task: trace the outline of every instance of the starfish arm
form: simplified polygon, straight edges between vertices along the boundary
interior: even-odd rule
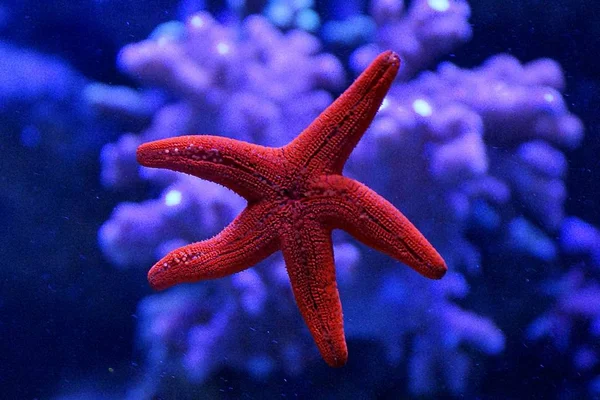
[[[397,209],[389,202],[368,187],[352,179],[338,175],[329,175],[317,180],[313,187],[314,193],[321,193],[312,201],[311,209],[320,215],[328,226],[345,230],[358,240],[371,247],[384,253],[409,266],[424,276],[433,279],[441,279],[447,271],[446,263],[436,250],[410,221]]]
[[[327,364],[333,367],[340,367],[346,363],[348,354],[343,328],[343,322],[342,309],[336,282],[332,243],[329,230],[322,227],[314,220],[305,221],[301,227],[297,226],[287,229],[281,239],[281,247],[297,305],[323,358]]]
[[[163,290],[179,283],[193,282],[224,277],[239,272],[256,264],[275,252],[278,248],[270,204],[265,202],[248,206],[235,220],[216,236],[210,239],[188,245],[172,251],[155,264],[148,273],[148,280],[152,288],[156,290]]]
[[[175,137],[142,144],[137,151],[137,160],[141,165],[156,168],[165,168],[175,171],[187,173],[204,179],[218,183],[234,191],[249,201],[257,200],[266,196],[270,193],[274,193],[274,173],[278,158],[278,149],[269,148],[223,137],[204,135]]]
[[[344,164],[375,116],[399,69],[400,61],[397,54],[390,50],[379,55],[345,92],[325,110],[320,114],[318,118],[284,149],[290,160],[298,165],[311,171],[324,169],[333,173],[341,173]]]

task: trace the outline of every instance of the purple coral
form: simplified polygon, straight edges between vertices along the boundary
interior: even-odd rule
[[[127,92],[128,103],[114,103],[108,87],[92,87],[90,99],[99,110],[113,110],[140,119],[151,104],[162,97],[153,119],[142,133],[123,135],[117,143],[107,145],[102,151],[103,181],[107,186],[122,187],[146,180],[162,190],[161,198],[137,204],[122,203],[99,231],[99,240],[105,254],[114,264],[143,266],[177,246],[215,234],[237,214],[243,205],[241,199],[218,185],[170,172],[139,169],[135,161],[135,149],[139,143],[167,136],[189,133],[219,133],[269,145],[285,144],[333,100],[328,91],[340,89],[344,78],[342,67],[335,57],[319,52],[320,43],[306,32],[292,31],[284,35],[259,16],[249,17],[240,27],[218,24],[207,12],[191,16],[186,25],[174,23],[163,25],[146,41],[128,46],[121,53],[119,63],[124,70],[142,82],[160,89],[160,94]],[[290,373],[301,370],[305,352],[313,352],[308,333],[296,333],[301,323],[280,263],[272,259],[264,263],[269,266],[246,272],[199,289],[181,289],[148,298],[140,307],[141,324],[140,341],[148,353],[149,378],[166,359],[172,368],[183,370],[192,381],[202,381],[214,370],[225,365],[236,366],[254,374],[266,374],[277,365]],[[264,335],[267,315],[279,315],[273,326],[273,342],[245,343],[235,334],[244,324],[255,327],[255,337]],[[343,278],[356,262],[358,255],[353,245],[341,244],[341,274]],[[189,306],[191,299],[202,299],[206,307]],[[153,386],[143,382],[136,390],[151,391]],[[238,39],[240,33],[246,36],[244,42]]]
[[[371,3],[370,13],[377,27],[375,42],[361,47],[353,53],[351,65],[355,72],[363,70],[371,59],[383,50],[390,49],[396,51],[401,57],[403,65],[399,73],[399,79],[405,80],[415,76],[418,72],[427,67],[439,57],[448,53],[460,44],[468,41],[471,37],[471,28],[468,22],[470,14],[470,8],[465,0],[413,0],[407,10],[403,0],[376,0]]]
[[[319,359],[308,331],[299,329],[302,323],[291,296],[291,288],[281,257],[272,257],[261,265],[224,279],[193,286],[182,286],[168,292],[147,297],[139,306],[138,313],[140,318],[139,341],[146,354],[148,368],[158,374],[160,369],[180,371],[192,382],[203,382],[215,371],[225,366],[241,369],[258,378],[266,377],[276,368],[282,369],[287,375],[299,375],[308,363]],[[355,268],[359,261],[357,251],[348,244],[335,245],[336,259],[342,277]],[[145,376],[149,381],[156,380],[156,375]],[[149,382],[139,387],[147,387]]]
[[[438,284],[427,282],[383,256],[367,253],[337,236],[336,250],[348,337],[375,340],[385,346],[388,366],[407,365],[412,394],[461,393],[468,389],[470,364],[465,348],[489,355],[499,354],[505,346],[504,335],[491,319],[457,305],[455,299],[469,305],[468,277],[487,273],[482,266],[480,244],[469,239],[469,229],[480,228],[494,236],[494,247],[505,254],[525,255],[548,263],[561,252],[552,236],[565,224],[565,158],[562,150],[577,146],[583,134],[581,122],[569,112],[559,92],[565,88],[562,71],[554,61],[543,59],[524,64],[509,55],[494,56],[479,68],[468,70],[443,62],[435,72],[418,73],[442,55],[470,38],[469,8],[465,1],[415,1],[406,12],[401,1],[382,1],[372,3],[372,17],[378,26],[376,41],[357,50],[351,58],[351,68],[357,72],[384,46],[402,53],[405,73],[391,90],[372,126],[347,164],[347,172],[391,199],[440,249],[454,273]],[[162,171],[139,170],[133,156],[138,143],[168,136],[196,133],[220,134],[271,146],[284,144],[301,131],[332,99],[330,92],[342,89],[343,71],[340,62],[332,55],[320,53],[320,42],[303,31],[280,32],[261,17],[251,16],[240,25],[221,24],[202,12],[181,23],[164,25],[147,40],[124,48],[119,59],[120,67],[151,89],[131,98],[133,110],[157,108],[152,119],[142,133],[125,135],[116,143],[105,147],[102,155],[104,182],[109,186],[126,186],[146,181],[162,191],[161,198],[137,204],[121,204],[99,232],[100,245],[115,264],[149,266],[148,258],[158,258],[175,246],[207,237],[223,227],[243,205],[232,194],[209,183]],[[259,377],[275,368],[297,374],[314,356],[285,280],[280,260],[272,258],[259,267],[230,278],[148,297],[140,306],[140,344],[147,354],[148,374],[144,390],[152,392],[158,388],[150,383],[164,370],[182,370],[193,381],[203,381],[221,366],[234,366]],[[98,100],[95,105],[134,114],[125,107]],[[571,242],[571,248],[594,248],[589,239]],[[513,258],[515,271],[524,266],[527,258]],[[255,334],[248,343],[241,338]],[[405,352],[408,340],[415,344]]]
[[[102,228],[99,236],[101,245],[107,255],[118,264],[138,264],[150,257],[162,254],[177,243],[194,240],[216,232],[214,228],[225,225],[240,208],[241,203],[234,195],[207,182],[189,182],[187,178],[164,171],[141,170],[139,175],[134,151],[140,143],[172,135],[199,133],[219,133],[269,145],[283,144],[313,119],[319,111],[331,102],[331,95],[325,90],[338,88],[343,80],[341,65],[333,56],[319,53],[319,42],[307,33],[296,31],[283,35],[259,16],[249,17],[239,29],[248,37],[242,43],[238,39],[238,28],[219,24],[206,12],[191,17],[186,25],[171,23],[156,30],[150,40],[127,46],[121,53],[119,62],[125,71],[147,84],[164,89],[164,93],[172,98],[157,109],[155,117],[141,135],[125,135],[116,143],[107,145],[102,151],[103,181],[107,186],[122,187],[142,179],[150,180],[165,190],[164,199],[150,201],[142,205],[122,205]],[[105,95],[93,104],[106,109],[109,97]],[[131,242],[133,232],[144,232],[143,237]],[[142,109],[132,94],[131,108]],[[289,80],[287,74],[295,75],[297,79]],[[129,115],[128,108],[121,107]],[[285,53],[277,50],[285,48]]]
[[[83,89],[87,83],[86,79],[65,62],[59,58],[41,54],[0,41],[0,117],[7,132],[20,132],[18,140],[24,146],[30,148],[40,148],[55,157],[69,163],[78,162],[79,157],[89,156],[97,151],[109,132],[106,126],[101,126],[84,102]]]
[[[563,354],[570,353],[573,366],[579,375],[588,377],[591,381],[588,392],[596,397],[600,392],[600,377],[597,372],[597,368],[600,364],[600,353],[596,347],[589,344],[596,342],[600,336],[600,283],[597,272],[600,266],[600,230],[575,217],[568,217],[563,221],[560,231],[560,249],[564,255],[576,258],[573,267],[556,278],[548,280],[544,286],[544,293],[554,300],[552,307],[532,322],[527,329],[527,338],[534,342],[545,340],[551,343]]]
[[[338,60],[330,54],[319,53],[320,44],[316,38],[302,31],[291,31],[284,35],[273,27],[263,17],[253,16],[246,19],[240,27],[219,24],[209,13],[200,13],[191,17],[185,25],[173,22],[157,28],[148,40],[127,46],[121,52],[118,62],[123,70],[146,85],[161,88],[166,100],[142,135],[129,136],[106,148],[102,155],[104,181],[109,186],[123,186],[135,178],[136,167],[132,149],[143,142],[176,135],[206,133],[217,133],[267,145],[282,145],[311,121],[332,99],[328,91],[340,89],[344,79],[342,67]],[[107,101],[97,101],[95,106],[105,108]],[[124,107],[123,113],[131,113]],[[136,104],[131,107],[142,108]]]

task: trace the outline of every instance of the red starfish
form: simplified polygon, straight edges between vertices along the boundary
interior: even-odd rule
[[[336,282],[331,233],[332,229],[343,229],[360,241],[408,265],[428,278],[439,279],[448,271],[444,260],[407,218],[390,203],[363,184],[342,175],[342,169],[352,151],[370,124],[399,69],[400,61],[395,53],[389,51],[379,55],[348,89],[293,141],[282,148],[270,148],[222,137],[208,136],[181,136],[143,144],[137,150],[137,161],[144,166],[163,168],[186,173],[218,183],[236,192],[248,201],[247,207],[234,221],[215,237],[177,249],[156,263],[148,273],[148,280],[154,289],[161,290],[180,283],[224,277],[249,268],[278,250],[282,251],[296,302],[324,360],[331,366],[338,367],[346,364],[347,354],[341,305]]]

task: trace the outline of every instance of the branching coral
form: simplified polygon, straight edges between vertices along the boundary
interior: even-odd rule
[[[538,60],[523,65],[507,54],[493,57],[480,67],[469,70],[444,62],[433,72],[417,73],[439,57],[470,37],[468,5],[463,1],[415,1],[406,12],[401,1],[374,1],[371,12],[378,28],[376,41],[356,50],[350,64],[356,72],[384,46],[403,54],[403,75],[390,92],[371,127],[350,160],[345,171],[393,201],[439,249],[453,272],[442,282],[430,283],[390,260],[349,243],[344,236],[337,237],[336,254],[348,337],[374,339],[386,348],[387,363],[400,371],[405,364],[412,394],[461,393],[467,389],[470,363],[466,348],[491,356],[504,350],[504,336],[492,320],[458,306],[455,300],[478,309],[470,297],[467,281],[474,274],[487,274],[481,263],[480,242],[469,240],[469,231],[478,230],[493,238],[493,247],[512,259],[514,271],[525,268],[529,256],[543,262],[554,261],[561,250],[553,238],[565,221],[563,208],[566,161],[562,151],[577,146],[582,136],[582,123],[568,111],[559,91],[565,89],[561,68],[551,60]],[[137,204],[121,204],[99,232],[100,246],[115,264],[145,267],[172,248],[216,233],[242,208],[240,200],[218,186],[170,173],[137,169],[133,153],[139,143],[169,136],[200,133],[225,135],[265,145],[280,146],[303,129],[343,86],[343,67],[333,55],[320,53],[320,40],[301,31],[278,32],[263,17],[251,16],[238,26],[217,23],[207,12],[192,16],[186,24],[172,23],[159,27],[148,40],[124,47],[119,59],[120,68],[150,88],[141,94],[131,93],[132,106],[109,104],[110,96],[96,96],[95,105],[147,118],[156,110],[147,127],[141,133],[124,135],[117,143],[106,146],[102,154],[104,184],[124,188],[145,181],[162,191],[161,198]],[[271,258],[257,269],[225,279],[151,296],[140,304],[140,343],[148,356],[147,383],[138,388],[152,392],[162,370],[184,371],[191,380],[202,381],[221,366],[234,366],[259,377],[275,368],[297,374],[314,355],[295,307],[279,259]],[[571,248],[593,245],[577,242]]]
[[[99,148],[101,143],[106,141],[106,127],[101,127],[97,122],[83,100],[83,89],[87,82],[84,77],[63,61],[57,58],[22,49],[8,43],[0,42],[0,120],[7,135],[12,132],[21,132],[18,140],[24,147],[39,148],[66,162],[72,163],[82,156],[88,156]]]
[[[355,72],[362,70],[371,59],[382,50],[391,49],[397,52],[403,61],[403,67],[399,73],[399,79],[405,80],[415,76],[418,72],[427,67],[439,57],[445,55],[460,44],[469,40],[471,36],[471,28],[468,22],[470,11],[469,5],[463,0],[416,0],[411,2],[411,6],[407,10],[403,0],[376,0],[371,3],[370,14],[377,27],[374,43],[368,44],[356,50],[352,58],[352,67]]]
[[[559,249],[561,253],[571,258],[572,268],[555,278],[547,280],[543,286],[545,294],[553,299],[553,306],[530,324],[527,329],[527,338],[533,342],[545,341],[551,344],[563,354],[570,354],[573,368],[579,376],[588,378],[590,382],[588,386],[589,394],[595,396],[600,395],[600,376],[597,371],[600,364],[600,351],[595,343],[600,335],[600,282],[598,278],[598,270],[600,266],[600,230],[577,218],[571,216],[563,221],[560,231]]]

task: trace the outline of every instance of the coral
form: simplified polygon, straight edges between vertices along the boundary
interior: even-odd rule
[[[439,283],[430,283],[397,263],[349,242],[344,235],[335,236],[339,281],[348,338],[375,340],[386,348],[386,365],[400,372],[405,364],[411,394],[462,393],[469,387],[470,351],[496,356],[504,349],[504,335],[491,319],[480,314],[479,302],[470,294],[468,280],[489,274],[482,265],[482,252],[491,250],[511,260],[511,271],[524,270],[532,259],[542,263],[555,263],[565,251],[598,253],[597,236],[592,227],[576,224],[569,229],[584,230],[586,235],[563,235],[562,245],[553,238],[570,223],[564,212],[566,162],[564,151],[578,146],[584,132],[580,121],[569,112],[561,95],[565,81],[560,67],[552,60],[542,59],[523,64],[509,55],[494,56],[478,68],[464,69],[450,63],[441,63],[435,71],[418,73],[471,36],[466,1],[415,0],[407,11],[399,0],[372,1],[371,16],[377,27],[375,41],[357,49],[350,58],[350,70],[359,71],[384,47],[401,53],[404,73],[391,90],[372,125],[350,159],[345,171],[387,197],[410,218],[446,259],[452,273]],[[142,142],[176,135],[200,133],[219,134],[270,146],[282,145],[304,128],[344,85],[343,65],[332,55],[321,53],[319,39],[295,29],[283,35],[262,17],[252,16],[240,23],[220,24],[205,12],[192,16],[185,24],[174,22],[159,27],[148,40],[124,47],[119,58],[119,67],[150,89],[130,95],[130,105],[110,103],[110,95],[98,97],[94,105],[150,122],[141,132],[124,134],[117,142],[106,146],[102,152],[103,182],[111,188],[142,186],[143,181],[163,194],[157,199],[119,205],[98,234],[103,252],[117,265],[145,267],[176,246],[213,235],[234,217],[244,204],[224,188],[171,173],[138,169],[133,151]],[[270,258],[257,268],[226,279],[182,288],[149,297],[140,304],[139,342],[147,357],[147,376],[136,390],[152,393],[158,389],[162,371],[183,371],[192,381],[201,382],[222,366],[233,366],[260,377],[276,368],[295,375],[316,357],[292,300],[279,258]],[[548,315],[535,325],[531,338],[544,336],[557,319]],[[582,295],[592,292],[593,284],[582,282]],[[487,240],[473,240],[472,233],[484,233]]]
[[[73,163],[83,156],[90,156],[94,154],[110,133],[106,126],[101,126],[83,99],[82,90],[88,82],[70,66],[58,58],[22,49],[8,43],[0,42],[0,118],[3,128],[7,132],[20,132],[19,137],[14,139],[24,147],[41,149],[66,162]]]
[[[544,293],[553,300],[552,307],[532,322],[528,327],[526,333],[528,339],[533,342],[547,341],[561,353],[570,355],[573,368],[579,376],[587,377],[590,381],[588,388],[590,395],[597,396],[600,392],[600,376],[597,371],[600,364],[600,350],[594,344],[600,335],[600,285],[598,274],[600,263],[600,230],[575,217],[564,218],[561,228],[559,244],[561,252],[571,257],[572,267],[558,276],[548,280],[543,286]]]
[[[359,145],[348,166],[350,174],[382,193],[396,194],[396,204],[424,233],[440,251],[454,270],[473,274],[481,269],[480,251],[466,239],[474,225],[485,226],[488,233],[499,236],[498,245],[506,252],[515,252],[549,260],[556,255],[556,247],[549,235],[558,228],[563,218],[564,185],[562,181],[565,168],[564,155],[549,143],[574,147],[583,134],[580,122],[568,112],[557,90],[561,88],[562,74],[556,64],[548,60],[539,60],[523,66],[510,56],[496,56],[479,69],[463,70],[449,63],[440,65],[437,72],[426,72],[410,82],[393,87],[368,134]],[[452,342],[429,339],[424,335],[423,341],[429,346],[415,365],[422,365],[409,379],[416,393],[427,392],[434,386],[435,378],[426,371],[439,370],[452,358],[437,359],[433,354],[457,349],[451,345],[432,345]],[[497,333],[475,336],[488,338],[491,342],[485,343],[475,340],[474,347],[493,355],[502,350],[503,338],[489,321],[473,315],[471,329]],[[430,293],[429,305],[433,307],[443,301],[443,296],[428,289],[429,285],[406,275],[404,281],[413,284],[410,293]],[[457,324],[444,319],[450,317],[460,319],[458,312],[442,312],[427,319],[426,326],[446,327]],[[463,375],[445,378],[452,391],[459,392],[464,389]],[[533,220],[522,218],[523,208],[515,209],[515,205],[524,206]],[[458,351],[453,364],[467,366]],[[536,228],[536,223],[547,227],[546,231]],[[504,129],[511,133],[510,137],[503,133]],[[450,304],[443,309],[452,310]]]
[[[163,190],[162,198],[139,203],[122,203],[99,231],[99,240],[106,256],[115,264],[121,266],[142,266],[180,245],[216,233],[238,213],[243,205],[241,199],[225,189],[211,183],[164,171],[138,170],[134,150],[142,142],[185,133],[216,132],[263,144],[276,145],[285,143],[311,121],[333,99],[329,91],[340,89],[344,79],[342,66],[334,56],[318,52],[320,45],[317,39],[302,31],[292,31],[284,35],[272,27],[263,17],[253,16],[246,19],[241,27],[218,24],[207,12],[191,16],[186,25],[172,22],[159,27],[147,41],[125,47],[119,58],[120,67],[145,84],[163,89],[160,95],[152,91],[137,93],[131,90],[96,85],[88,87],[88,99],[97,110],[118,112],[120,118],[144,119],[153,107],[157,110],[149,126],[139,135],[127,134],[102,150],[102,178],[105,185],[116,188],[130,186],[145,180]],[[200,291],[182,291],[151,297],[140,306],[140,314],[150,327],[163,313],[156,311],[165,308],[166,316],[188,315],[178,321],[189,345],[181,348],[169,334],[155,334],[153,328],[141,329],[140,343],[148,350],[150,371],[164,361],[151,355],[158,352],[184,369],[192,380],[202,380],[216,368],[225,364],[239,367],[254,373],[265,373],[278,364],[291,372],[301,369],[301,352],[312,347],[306,331],[306,343],[288,342],[293,328],[302,326],[287,283],[277,275],[285,270],[279,262],[271,260],[259,273],[248,271]],[[226,335],[224,329],[232,331],[250,317],[260,336],[268,314],[280,314],[279,322],[287,328],[276,336],[282,349],[275,349],[269,341],[261,348],[253,342],[245,344],[236,335]],[[205,310],[187,308],[185,299],[207,297],[206,289],[224,300]],[[239,359],[211,357],[211,352],[229,349],[228,354],[239,354]],[[340,244],[345,259],[357,252],[352,246]],[[266,299],[258,303],[253,298],[257,291],[265,293]],[[229,295],[235,286],[244,302]],[[115,95],[126,93],[125,101],[115,102]],[[210,337],[216,338],[200,347],[194,346]]]
[[[136,179],[129,172],[136,168],[134,158],[127,160],[128,148],[143,142],[188,133],[215,133],[268,145],[280,145],[285,143],[312,120],[333,99],[327,90],[339,90],[344,80],[342,65],[331,54],[319,53],[320,44],[316,38],[302,31],[291,31],[284,35],[274,28],[263,17],[251,16],[239,27],[218,24],[208,13],[200,13],[191,17],[185,25],[177,22],[165,24],[156,29],[149,40],[126,46],[121,52],[118,62],[123,70],[146,85],[163,88],[166,99],[156,113],[151,125],[142,135],[131,137],[105,149],[102,156],[105,165],[123,164],[118,167],[108,169],[116,173],[103,176],[106,186],[131,184],[127,179]],[[105,102],[97,101],[97,107],[106,107]],[[120,170],[124,171],[121,177],[114,175]]]
[[[469,40],[471,36],[471,30],[468,20],[470,13],[470,8],[465,0],[414,0],[407,10],[402,0],[374,0],[370,6],[370,15],[375,23],[376,29],[375,41],[357,49],[352,56],[351,66],[355,72],[361,71],[381,50],[391,49],[398,53],[403,61],[403,66],[399,74],[399,79],[405,80],[410,78],[423,69],[427,67],[439,57],[448,53],[460,44]]]
[[[279,28],[283,29],[295,27],[306,31],[313,32],[317,31],[320,26],[320,16],[314,9],[314,0],[269,0],[263,13],[273,24]]]
[[[246,371],[258,380],[267,377],[276,367],[295,377],[310,363],[319,358],[307,329],[297,329],[302,326],[293,298],[282,257],[276,256],[255,268],[244,271],[228,278],[193,286],[180,286],[163,294],[157,294],[144,299],[139,306],[139,343],[146,353],[149,370],[155,372],[145,375],[143,383],[136,386],[131,393],[148,392],[151,387],[159,384],[156,378],[163,370],[180,373],[195,382],[204,382],[214,371],[226,366]],[[337,265],[342,276],[347,275],[349,270],[357,267],[359,260],[358,251],[349,244],[335,245]]]

